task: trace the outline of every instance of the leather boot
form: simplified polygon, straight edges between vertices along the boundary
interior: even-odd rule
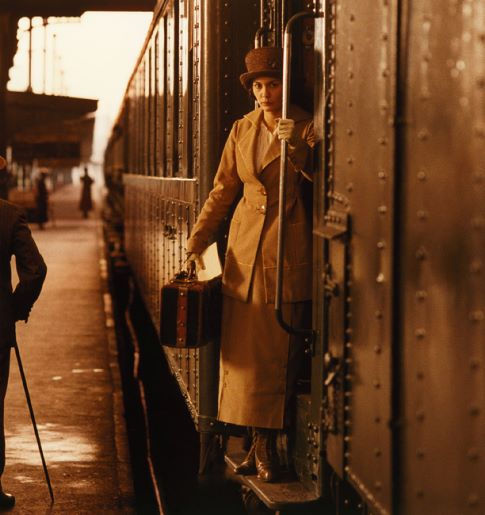
[[[15,503],[15,498],[13,495],[0,491],[0,509],[10,509],[14,507]]]
[[[234,468],[234,473],[241,475],[252,475],[256,474],[255,451],[256,447],[257,435],[254,431],[251,446],[248,453],[244,459],[239,465]]]
[[[276,448],[276,439],[277,431],[269,429],[259,429],[255,432],[257,433],[255,456],[256,466],[258,479],[259,479],[265,482],[273,482],[279,477],[280,469]]]

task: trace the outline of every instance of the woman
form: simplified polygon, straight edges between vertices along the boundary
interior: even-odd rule
[[[310,219],[302,195],[303,183],[308,180],[307,165],[311,160],[311,151],[314,143],[312,118],[298,107],[292,107],[289,112],[291,119],[281,119],[282,101],[282,57],[280,48],[261,47],[250,51],[245,60],[248,71],[240,76],[241,84],[257,99],[259,107],[235,122],[224,149],[211,193],[204,205],[187,244],[188,260],[195,261],[199,269],[204,266],[200,255],[214,240],[220,225],[239,193],[243,193],[231,221],[223,277],[223,316],[221,345],[218,419],[225,422],[255,428],[252,446],[246,458],[235,470],[241,474],[255,474],[264,481],[272,481],[277,477],[279,468],[275,448],[275,436],[288,422],[288,401],[296,380],[298,355],[302,347],[301,339],[289,336],[277,323],[274,315],[280,155],[281,139],[288,141],[287,216],[286,246],[284,260],[283,308],[285,319],[295,325],[301,324],[311,298],[312,240]]]
[[[82,189],[80,203],[79,207],[83,214],[83,218],[88,218],[88,212],[93,208],[91,192],[91,187],[94,182],[94,180],[89,176],[87,166],[84,169],[84,176],[81,177]]]

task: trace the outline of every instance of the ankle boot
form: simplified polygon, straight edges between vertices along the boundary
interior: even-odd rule
[[[14,507],[15,503],[15,498],[13,495],[0,491],[0,509],[10,509]]]
[[[234,473],[241,475],[251,475],[256,474],[255,453],[257,436],[254,431],[250,449],[249,449],[248,453],[244,459],[239,465],[234,468]]]
[[[274,481],[278,478],[280,470],[278,458],[276,450],[276,439],[277,431],[269,429],[258,429],[256,442],[255,457],[256,467],[259,479],[265,482],[270,482]]]

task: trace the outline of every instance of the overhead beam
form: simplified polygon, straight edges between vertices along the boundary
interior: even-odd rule
[[[153,11],[158,0],[52,0],[16,0],[12,1],[0,0],[0,14],[11,14],[19,16],[79,16],[86,11]]]

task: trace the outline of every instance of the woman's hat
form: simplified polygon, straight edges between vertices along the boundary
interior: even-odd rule
[[[251,84],[253,79],[264,76],[282,78],[282,49],[277,47],[260,47],[252,49],[248,52],[245,58],[245,61],[247,72],[240,75],[240,80],[242,84],[247,90],[251,90]]]
[[[7,164],[5,158],[0,155],[0,169],[3,169],[6,165]]]

